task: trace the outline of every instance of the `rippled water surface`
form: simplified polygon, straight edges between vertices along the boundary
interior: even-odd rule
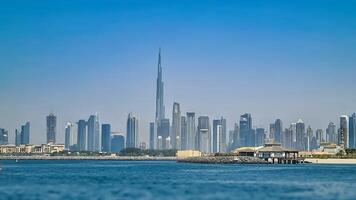
[[[356,199],[356,165],[240,165],[213,165],[177,163],[173,161],[18,161],[0,161],[0,199]]]

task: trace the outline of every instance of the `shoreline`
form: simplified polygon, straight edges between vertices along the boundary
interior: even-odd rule
[[[352,159],[344,158],[346,159],[338,158],[340,159],[334,158],[328,158],[324,159],[316,158],[305,158],[305,160],[303,161],[310,162],[312,164],[356,164],[356,159]]]

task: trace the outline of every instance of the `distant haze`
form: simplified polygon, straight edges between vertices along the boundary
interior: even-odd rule
[[[90,114],[99,113],[100,123],[111,123],[113,131],[126,132],[126,120],[129,112],[133,112],[140,120],[140,140],[148,141],[149,122],[155,119],[155,92],[157,71],[158,49],[162,47],[162,62],[166,116],[171,118],[173,101],[180,103],[182,112],[193,111],[200,115],[207,115],[212,119],[223,116],[227,119],[228,129],[232,128],[234,122],[238,122],[240,114],[251,112],[254,126],[267,128],[277,118],[281,118],[285,127],[301,118],[314,129],[319,128],[325,129],[330,120],[339,125],[338,116],[356,111],[356,1],[348,1],[262,1],[133,1],[2,1],[0,11],[0,127],[9,130],[10,142],[14,142],[14,131],[27,121],[31,122],[31,143],[46,143],[46,116],[52,111],[57,117],[57,142],[64,142],[64,128],[66,121],[76,122],[80,119],[88,120]]]

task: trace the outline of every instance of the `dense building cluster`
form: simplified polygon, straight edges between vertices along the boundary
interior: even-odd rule
[[[341,115],[338,128],[333,122],[330,122],[325,130],[321,129],[314,130],[300,119],[296,123],[292,123],[284,127],[281,119],[277,119],[269,125],[269,130],[264,130],[266,128],[253,126],[253,120],[251,114],[247,113],[240,116],[239,122],[235,123],[231,131],[227,131],[226,118],[222,117],[212,120],[207,116],[196,116],[196,112],[188,112],[184,115],[181,110],[180,104],[176,102],[173,103],[172,112],[172,121],[165,116],[163,72],[161,62],[161,51],[159,51],[158,62],[158,72],[156,84],[156,107],[155,120],[149,123],[149,147],[146,143],[139,140],[139,119],[130,112],[127,118],[126,134],[112,132],[110,124],[100,124],[98,114],[91,115],[88,120],[82,119],[75,123],[68,122],[65,127],[65,149],[74,151],[111,152],[118,152],[125,148],[131,148],[154,149],[163,150],[167,149],[186,150],[197,150],[201,152],[208,153],[227,152],[240,147],[252,147],[261,146],[268,142],[280,143],[283,147],[288,148],[305,151],[311,151],[320,147],[322,143],[326,142],[336,144],[344,148],[356,148],[356,118],[355,113],[351,115]],[[15,146],[30,144],[30,122],[25,123],[20,130],[15,129]],[[47,144],[56,144],[56,135],[57,117],[52,113],[46,117],[47,133]],[[0,145],[8,144],[8,131],[0,128]]]

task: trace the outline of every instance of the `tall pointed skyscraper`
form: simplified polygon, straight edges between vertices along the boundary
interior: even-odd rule
[[[159,125],[161,121],[161,120],[165,118],[165,114],[164,99],[163,100],[164,92],[164,84],[162,80],[162,76],[161,57],[161,49],[159,49],[158,62],[158,73],[156,87],[156,114],[155,119],[157,124]]]

